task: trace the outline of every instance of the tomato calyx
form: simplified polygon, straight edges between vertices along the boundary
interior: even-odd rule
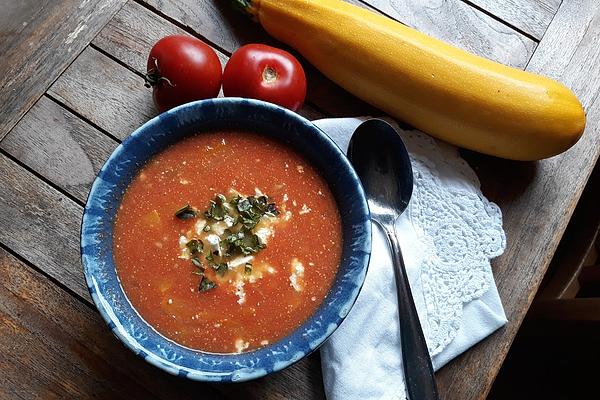
[[[169,79],[161,75],[158,65],[158,61],[155,57],[153,60],[155,65],[155,67],[147,71],[148,72],[144,75],[144,79],[145,83],[144,86],[149,88],[154,87],[158,85],[163,81],[167,83],[170,87],[175,87],[175,85],[171,83]]]
[[[278,74],[276,70],[272,67],[270,66],[266,66],[263,71],[262,74],[262,78],[265,83],[270,84],[274,83],[276,82],[278,78]]]

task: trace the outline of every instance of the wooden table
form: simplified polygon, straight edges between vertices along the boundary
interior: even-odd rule
[[[233,385],[209,385],[190,382],[167,375],[138,359],[111,335],[93,306],[85,286],[79,256],[79,228],[83,205],[95,174],[120,140],[155,114],[149,90],[144,87],[142,76],[149,47],[160,37],[174,33],[193,34],[213,45],[224,63],[233,50],[245,42],[274,42],[255,24],[230,10],[227,0],[28,0],[3,2],[0,18],[0,343],[0,398],[25,398],[145,398],[324,399],[319,358],[316,354],[280,373],[252,382]],[[537,289],[600,151],[598,124],[600,117],[600,8],[596,0],[520,0],[350,0],[360,6],[371,8],[427,33],[497,61],[560,79],[577,93],[589,114],[586,134],[576,146],[561,156],[535,163],[514,163],[464,151],[464,156],[479,174],[485,194],[502,208],[508,240],[507,252],[493,263],[493,272],[510,323],[436,373],[443,399],[470,399],[485,398]],[[377,114],[375,110],[341,90],[308,65],[309,99],[301,113],[309,118]]]

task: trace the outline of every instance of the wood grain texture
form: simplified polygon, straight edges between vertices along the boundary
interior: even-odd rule
[[[97,1],[71,0],[50,1],[49,0],[4,1],[0,18],[0,52],[2,59],[0,66],[0,97],[3,101],[0,105],[0,139],[5,136],[21,117],[47,89],[50,85],[75,58],[125,2],[125,0],[101,0]]]
[[[86,200],[90,187],[97,173],[105,161],[117,145],[117,143],[44,95],[38,101],[6,137],[0,143],[0,148],[82,202]]]
[[[524,68],[532,55],[537,43],[478,10],[459,0],[367,0],[367,2],[384,13],[428,35],[441,39],[458,47],[476,54],[507,65],[519,68]]]
[[[561,4],[562,0],[505,0],[501,1],[493,0],[469,0],[469,2],[485,10],[500,19],[539,40],[541,40],[546,30]]]
[[[16,164],[4,155],[0,153],[0,214],[0,242],[39,268],[83,297],[89,297],[84,281],[79,255],[79,231],[82,208],[75,203]]]
[[[186,381],[164,373],[146,363],[120,344],[110,333],[97,313],[52,283],[45,277],[21,262],[0,247],[0,381],[0,398],[5,399],[169,399],[223,399],[222,395],[206,385]]]
[[[485,194],[502,207],[508,245],[505,254],[493,263],[493,271],[509,322],[506,326],[456,359],[438,373],[438,380],[441,391],[446,399],[484,399],[528,309],[600,152],[600,102],[598,98],[600,91],[600,49],[597,44],[600,33],[600,11],[595,0],[574,0],[563,3],[533,57],[528,69],[561,80],[574,89],[587,111],[587,129],[579,143],[562,155],[536,163],[516,163],[488,158],[471,154],[467,160],[476,165]]]
[[[48,93],[95,124],[118,138],[123,139],[141,125],[158,114],[153,105],[151,89],[144,87],[144,81],[142,77],[130,71],[123,73],[124,68],[111,59],[95,49],[88,46],[51,87]]]

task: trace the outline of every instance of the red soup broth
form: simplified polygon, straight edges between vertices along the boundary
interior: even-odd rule
[[[132,181],[125,193],[114,223],[113,252],[119,278],[127,296],[140,315],[160,333],[178,343],[191,348],[216,353],[231,353],[253,350],[274,342],[290,333],[307,319],[324,300],[337,272],[341,257],[342,236],[340,216],[334,198],[325,181],[305,159],[284,144],[255,133],[224,131],[199,134],[176,143],[151,159]],[[273,224],[259,223],[253,231],[265,224],[267,234],[259,235],[266,247],[254,254],[249,263],[227,268],[223,274],[218,273],[202,259],[205,277],[216,284],[215,288],[201,292],[199,270],[192,262],[187,243],[194,239],[202,240],[206,251],[208,234],[218,234],[216,227],[208,232],[202,228],[214,222],[203,214],[218,193],[230,197],[232,193],[247,196],[267,195],[270,202],[275,202],[279,215],[267,219]],[[197,217],[185,220],[175,217],[177,210],[188,204],[197,209]]]

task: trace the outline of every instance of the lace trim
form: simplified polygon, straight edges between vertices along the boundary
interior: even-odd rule
[[[427,343],[432,356],[440,353],[454,338],[460,328],[464,304],[482,296],[493,283],[490,260],[503,253],[506,243],[505,235],[502,226],[502,217],[500,209],[484,197],[480,190],[480,184],[474,172],[458,154],[455,148],[443,143],[439,143],[417,131],[404,131],[402,135],[411,154],[413,171],[415,180],[413,194],[408,210],[410,220],[416,230],[419,241],[423,244],[425,253],[420,269],[423,294],[426,307],[428,328]]]

